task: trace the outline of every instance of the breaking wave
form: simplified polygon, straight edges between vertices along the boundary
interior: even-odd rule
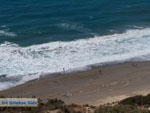
[[[0,36],[6,36],[15,37],[17,35],[15,33],[6,31],[4,30],[0,30]]]
[[[129,30],[121,34],[117,34],[102,36],[96,36],[93,38],[83,39],[67,42],[62,42],[60,41],[47,43],[38,45],[34,45],[27,47],[21,47],[16,44],[11,43],[7,42],[0,44],[0,75],[7,75],[6,78],[17,77],[21,77],[15,82],[12,78],[9,82],[4,79],[4,81],[0,81],[1,86],[6,85],[4,87],[0,87],[0,89],[5,89],[9,87],[35,79],[39,78],[41,75],[45,75],[47,73],[55,73],[62,72],[65,67],[66,72],[70,72],[78,70],[84,70],[91,67],[89,65],[105,65],[106,63],[110,63],[114,62],[116,63],[128,61],[132,60],[137,61],[149,61],[150,59],[149,54],[150,56],[150,28],[143,29],[139,29]]]

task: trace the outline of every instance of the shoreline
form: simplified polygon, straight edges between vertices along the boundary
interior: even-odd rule
[[[35,96],[39,98],[45,99],[50,98],[58,98],[63,100],[68,104],[74,103],[77,104],[86,104],[97,105],[109,103],[121,100],[127,97],[142,94],[146,94],[150,93],[150,84],[149,82],[150,78],[149,73],[150,75],[150,62],[131,62],[127,63],[124,63],[105,66],[99,67],[95,67],[94,69],[81,72],[80,72],[65,74],[58,75],[54,77],[48,77],[48,76],[40,78],[39,80],[33,80],[23,84],[4,90],[0,91],[0,95],[3,95],[7,97],[30,97]]]

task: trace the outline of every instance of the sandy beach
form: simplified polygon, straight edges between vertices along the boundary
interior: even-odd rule
[[[3,95],[7,97],[30,97],[35,96],[43,99],[52,98],[58,98],[63,100],[68,104],[74,103],[79,104],[86,104],[97,105],[114,102],[125,98],[129,96],[132,96],[142,94],[144,95],[150,92],[150,62],[141,62],[137,63],[127,63],[110,66],[107,66],[99,68],[84,72],[80,72],[72,74],[62,75],[55,77],[48,77],[26,83],[6,90],[0,91],[0,95]]]

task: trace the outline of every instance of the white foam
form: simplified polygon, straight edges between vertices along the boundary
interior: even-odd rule
[[[0,30],[0,36],[6,36],[15,37],[17,35],[15,33],[6,31],[4,30]]]
[[[146,29],[139,30],[137,29],[133,30],[129,30],[126,32],[121,34],[117,34],[104,36],[97,36],[93,38],[83,39],[78,40],[69,42],[53,42],[39,45],[35,45],[28,47],[19,47],[18,45],[6,42],[5,43],[0,45],[0,75],[6,74],[9,76],[14,76],[18,75],[23,77],[21,81],[19,83],[26,82],[26,81],[34,79],[39,77],[41,73],[49,73],[62,72],[64,67],[66,71],[74,70],[76,69],[81,70],[85,68],[86,66],[96,64],[103,64],[111,62],[122,62],[127,61],[131,59],[138,60],[143,60],[141,61],[149,60],[150,50],[150,28],[144,28]]]
[[[59,23],[61,24],[57,24],[57,28],[58,27],[65,30],[75,30],[75,31],[87,33],[92,34],[91,32],[92,31],[86,28],[80,24],[70,23]]]
[[[18,85],[13,83],[7,82],[0,82],[0,90],[2,90],[6,89],[10,87],[12,87],[16,85]]]
[[[8,27],[5,25],[4,25],[0,26],[0,27],[4,28]]]

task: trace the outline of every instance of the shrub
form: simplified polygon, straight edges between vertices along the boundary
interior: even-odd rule
[[[134,106],[124,105],[118,105],[116,106],[109,106],[102,108],[100,108],[95,111],[95,113],[150,113],[149,111],[145,110],[138,109],[138,108]]]
[[[64,113],[85,113],[86,112],[84,107],[79,105],[74,104],[70,105],[65,106],[64,110],[63,108],[62,111]]]
[[[146,105],[150,106],[150,94],[146,96],[138,96],[130,97],[121,101],[119,104],[122,105],[132,105],[137,106],[135,105],[140,106],[148,106]]]

